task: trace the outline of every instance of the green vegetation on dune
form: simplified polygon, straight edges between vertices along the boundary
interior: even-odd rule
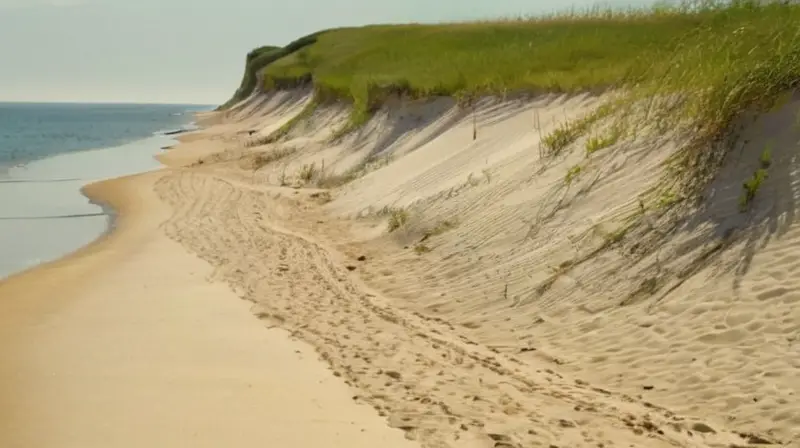
[[[469,98],[487,94],[560,92],[573,93],[615,88],[624,93],[622,101],[607,105],[605,112],[642,112],[641,104],[648,104],[644,114],[647,125],[663,132],[687,125],[694,135],[677,166],[690,166],[695,175],[713,167],[721,154],[706,150],[729,135],[732,122],[745,111],[772,107],[800,82],[800,4],[789,2],[766,3],[760,0],[702,1],[670,6],[661,4],[648,9],[623,11],[603,10],[526,20],[426,25],[383,25],[327,30],[305,37],[281,49],[262,49],[248,62],[248,71],[261,71],[265,90],[311,84],[315,88],[315,105],[332,100],[346,100],[354,105],[349,130],[364,122],[389,95],[397,94],[413,97],[444,95]],[[591,129],[599,115],[586,118],[586,123],[563,123],[559,135],[544,136],[554,155]],[[622,135],[612,135],[592,142],[589,154],[613,143]],[[239,95],[256,76],[246,77]]]
[[[574,91],[616,84],[626,77],[645,51],[665,51],[673,45],[674,38],[688,32],[697,25],[697,18],[674,24],[661,20],[645,20],[630,23],[620,20],[580,20],[527,23],[523,22],[435,25],[376,26],[344,30],[323,34],[315,44],[270,65],[265,71],[266,79],[284,80],[312,75],[316,86],[325,92],[339,96],[357,98],[360,90],[370,86],[391,87],[413,95],[450,95],[471,92],[492,93],[520,90],[547,91]]]
[[[398,93],[410,96],[502,94],[520,92],[577,92],[627,86],[652,94],[696,91],[683,111],[723,125],[742,108],[794,85],[799,66],[797,58],[800,5],[741,1],[715,2],[619,12],[596,10],[585,14],[512,21],[427,25],[384,25],[328,30],[304,39],[303,44],[284,48],[284,56],[265,65],[263,88],[272,89],[313,82],[319,101],[334,98],[353,101],[357,116],[365,116],[389,94]]]
[[[390,94],[414,97],[441,95],[470,98],[478,95],[553,92],[574,93],[615,88],[624,93],[622,100],[608,106],[602,114],[585,118],[586,123],[565,123],[556,131],[564,135],[544,136],[554,155],[592,128],[593,121],[615,110],[616,117],[638,110],[639,124],[664,132],[682,127],[692,130],[693,137],[674,165],[702,184],[725,153],[710,149],[730,135],[732,122],[744,112],[772,107],[800,82],[800,4],[792,2],[765,2],[760,0],[698,1],[676,5],[658,5],[648,9],[621,11],[605,10],[525,20],[425,25],[381,25],[323,31],[315,35],[313,41],[292,49],[263,68],[264,90],[312,83],[317,105],[333,99],[349,101],[354,105],[349,130],[364,122]],[[619,133],[591,143],[590,153],[615,142],[623,136]]]

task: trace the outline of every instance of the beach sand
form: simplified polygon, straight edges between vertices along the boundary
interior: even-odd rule
[[[758,158],[730,158],[704,196],[704,206],[685,211],[682,220],[640,211],[640,200],[662,178],[664,161],[680,147],[678,138],[623,142],[587,155],[584,138],[554,157],[545,155],[540,140],[566,119],[581,117],[599,104],[602,97],[553,95],[507,100],[486,98],[468,112],[449,99],[390,101],[364,127],[342,138],[331,139],[349,120],[349,111],[341,105],[321,106],[277,142],[264,143],[311,100],[311,91],[295,91],[253,96],[225,113],[204,115],[205,129],[181,137],[182,143],[159,158],[170,168],[151,174],[95,185],[86,192],[121,208],[119,230],[70,259],[23,274],[0,286],[0,296],[33,298],[3,302],[11,326],[2,328],[2,349],[13,355],[3,367],[4,387],[9,386],[14,434],[56,438],[94,437],[84,424],[102,413],[109,437],[120,436],[143,418],[162,429],[137,441],[170,444],[183,424],[210,431],[203,419],[219,422],[211,435],[250,434],[237,425],[253,424],[273,437],[312,436],[321,438],[276,446],[337,446],[333,437],[299,430],[324,417],[283,424],[288,415],[311,416],[317,399],[329,419],[352,421],[366,439],[342,442],[340,446],[415,444],[427,448],[799,446],[800,440],[800,365],[796,251],[800,249],[800,229],[795,222],[798,129],[790,125],[800,107],[800,97],[748,124],[746,140],[756,155],[770,137],[774,169],[746,214],[737,206],[743,180],[759,166]],[[236,393],[227,410],[215,400]],[[643,216],[639,226],[625,227],[631,216]],[[293,390],[293,396],[275,396],[277,388]],[[282,328],[301,342],[263,326]],[[75,405],[79,412],[61,413],[60,408]],[[231,387],[230,377],[247,379]],[[54,303],[54,289],[65,298]]]
[[[60,447],[257,447],[269,446],[292,447],[412,447],[400,431],[389,429],[370,407],[356,404],[348,387],[331,373],[310,348],[279,329],[268,329],[250,313],[248,303],[237,298],[225,285],[206,282],[210,267],[164,236],[158,225],[169,216],[164,205],[153,193],[152,183],[164,174],[158,172],[91,185],[87,190],[91,197],[113,205],[122,214],[113,233],[67,258],[0,282],[0,389],[0,446],[11,448]]]

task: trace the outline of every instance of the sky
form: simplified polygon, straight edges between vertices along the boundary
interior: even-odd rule
[[[0,101],[67,102],[136,102],[143,103],[220,104],[227,100],[239,85],[247,51],[262,45],[283,45],[303,35],[326,28],[382,23],[433,22],[540,14],[569,7],[563,0],[213,0],[0,0]],[[643,5],[647,0],[611,0],[617,5]],[[592,0],[575,0],[571,3],[581,8],[597,4]]]

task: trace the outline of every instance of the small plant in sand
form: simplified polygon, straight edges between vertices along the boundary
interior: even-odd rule
[[[617,143],[622,135],[621,127],[617,126],[613,126],[606,134],[589,138],[586,142],[586,152],[588,156],[602,149],[612,146]]]
[[[770,167],[772,163],[772,146],[770,143],[762,152],[759,160],[762,168],[766,169]]]
[[[279,185],[283,187],[288,185],[287,179],[286,166],[284,166],[279,177]]]
[[[316,164],[313,162],[309,164],[304,164],[300,170],[299,177],[301,181],[307,184],[311,182],[318,174],[318,170]]]
[[[771,166],[772,162],[771,149],[771,145],[768,145],[762,152],[759,158],[760,168],[755,171],[752,176],[743,183],[743,192],[739,199],[739,203],[740,211],[745,212],[749,207],[763,183],[768,177],[768,173],[767,169]]]
[[[756,194],[765,180],[766,180],[768,176],[767,169],[760,168],[754,172],[752,176],[743,183],[743,192],[739,200],[740,211],[745,212],[747,210],[754,199]]]
[[[474,142],[477,138],[477,123],[476,110],[474,104],[472,107],[472,114],[473,134],[473,140]]]
[[[543,144],[549,154],[557,154],[578,138],[578,135],[570,128],[568,124],[564,124],[551,133],[545,136],[542,141]]]
[[[422,243],[415,245],[413,250],[417,255],[421,255],[427,253],[431,251],[430,247]]]
[[[390,209],[389,214],[389,218],[387,226],[389,232],[393,232],[403,227],[408,223],[410,216],[407,210],[400,208],[395,209]]]
[[[570,168],[565,176],[565,182],[568,186],[569,185],[580,175],[582,171],[582,167],[580,165],[576,165]]]
[[[584,117],[568,121],[559,125],[557,129],[542,138],[542,143],[548,154],[549,155],[557,155],[566,148],[588,132],[594,123],[610,114],[613,110],[611,105],[607,104],[598,108]]]

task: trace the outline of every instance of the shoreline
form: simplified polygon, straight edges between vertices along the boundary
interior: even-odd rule
[[[0,246],[11,244],[11,258],[19,260],[0,267],[0,282],[27,270],[66,257],[107,234],[113,229],[116,213],[112,207],[94,201],[84,193],[85,187],[91,183],[160,169],[164,166],[158,158],[165,144],[179,145],[179,136],[199,130],[196,122],[192,121],[172,130],[162,130],[145,137],[119,145],[105,148],[93,148],[50,155],[42,158],[33,159],[17,165],[8,167],[10,171],[8,178],[0,181],[0,188],[6,187],[25,195],[32,189],[35,200],[35,207],[14,206],[22,210],[5,217],[7,234],[17,233],[13,229],[18,226],[24,226],[26,222],[47,219],[66,219],[79,218],[102,219],[102,224],[95,220],[83,224],[72,222],[53,226],[38,224],[49,232],[59,232],[65,235],[56,246],[47,246],[36,243],[37,239],[35,231],[23,239],[24,243],[16,245],[9,241],[0,241]],[[62,202],[49,199],[53,193],[68,199],[66,207]],[[65,169],[73,175],[59,177],[57,171]],[[57,191],[45,186],[52,183],[60,185],[61,190]],[[15,170],[19,170],[17,179],[11,173]],[[12,204],[14,198],[6,191]],[[180,131],[181,135],[171,133]]]
[[[163,234],[159,226],[171,211],[155,194],[152,186],[172,169],[168,168],[91,183],[80,190],[93,202],[116,210],[114,223],[105,234],[70,254],[12,275],[0,282],[0,351],[5,361],[0,368],[0,445],[11,447],[176,446],[263,446],[264,442],[289,447],[321,446],[365,448],[375,446],[412,448],[416,445],[404,439],[401,431],[391,429],[368,407],[354,403],[350,389],[321,361],[310,346],[293,340],[286,331],[266,328],[226,285],[207,281],[212,268]]]

